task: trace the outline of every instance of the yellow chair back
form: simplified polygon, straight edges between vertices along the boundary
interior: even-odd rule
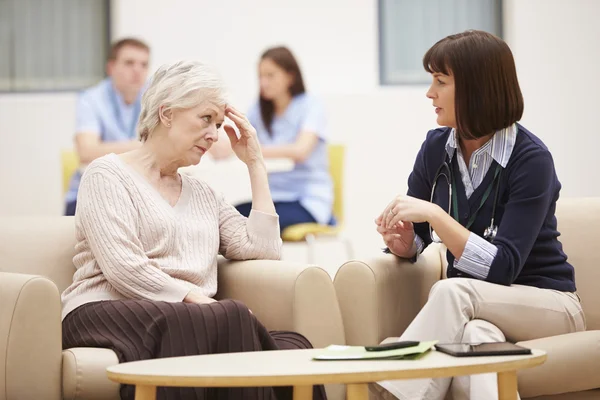
[[[338,144],[330,144],[328,147],[329,172],[332,179],[334,196],[332,210],[337,222],[336,226],[324,225],[316,223],[303,223],[290,226],[282,231],[282,240],[288,242],[292,242],[305,241],[308,235],[337,235],[343,225],[344,219],[344,208],[343,204],[344,196],[343,186],[344,168],[345,146]],[[314,254],[308,258],[314,260]],[[312,250],[308,252],[312,255]]]
[[[70,183],[72,177],[79,167],[79,159],[77,153],[73,150],[62,150],[61,153],[62,177],[63,194],[67,193]]]
[[[343,185],[345,154],[345,146],[340,144],[328,144],[329,170],[333,183],[334,198],[333,205],[333,213],[337,221],[337,225],[342,225],[344,218],[344,208],[343,204],[344,196]]]

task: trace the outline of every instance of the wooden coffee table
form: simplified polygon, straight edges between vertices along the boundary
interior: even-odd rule
[[[386,380],[447,377],[487,373],[498,373],[499,400],[517,400],[517,370],[541,365],[546,359],[545,351],[533,350],[533,355],[457,358],[433,350],[419,360],[337,361],[314,361],[311,357],[323,351],[318,349],[301,350],[271,351],[219,354],[157,359],[119,364],[108,368],[108,377],[113,381],[136,386],[135,400],[155,400],[157,386],[174,387],[246,387],[269,386],[294,386],[294,400],[312,399],[312,386],[316,384],[347,384],[347,400],[368,400],[368,383]]]

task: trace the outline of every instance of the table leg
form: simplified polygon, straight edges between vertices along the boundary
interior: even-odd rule
[[[309,386],[294,386],[293,389],[293,400],[312,400],[313,398],[313,386],[311,385]]]
[[[154,386],[150,386],[136,385],[135,390],[135,400],[156,400],[156,389],[158,389]]]
[[[516,371],[511,371],[507,372],[498,373],[498,400],[518,400],[518,395],[517,378]]]
[[[369,396],[368,384],[364,383],[358,384],[347,384],[347,400],[368,400]]]

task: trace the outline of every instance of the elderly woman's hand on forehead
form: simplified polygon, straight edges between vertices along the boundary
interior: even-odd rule
[[[240,133],[239,139],[234,129],[231,125],[225,125],[224,129],[230,140],[231,146],[237,157],[247,165],[263,161],[262,153],[255,129],[250,123],[244,114],[231,106],[227,106],[225,110],[225,114],[236,126]]]

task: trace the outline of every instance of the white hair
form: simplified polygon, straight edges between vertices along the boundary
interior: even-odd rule
[[[199,62],[191,61],[181,61],[161,66],[154,74],[149,85],[142,98],[141,111],[139,119],[138,130],[141,141],[146,141],[151,133],[160,123],[159,109],[163,106],[163,112],[170,109],[185,109],[194,107],[207,100],[221,106],[227,103],[225,88],[219,75],[211,68]]]

